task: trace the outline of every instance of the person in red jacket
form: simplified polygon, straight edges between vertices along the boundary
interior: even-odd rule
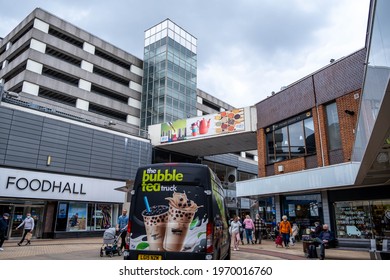
[[[287,216],[285,214],[283,217],[282,215],[282,220],[280,223],[280,232],[282,235],[283,241],[286,249],[289,248],[289,240],[292,229],[290,222],[287,220]]]

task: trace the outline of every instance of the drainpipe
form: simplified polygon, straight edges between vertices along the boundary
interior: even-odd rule
[[[314,79],[314,75],[312,75],[312,81],[314,96],[315,105],[316,109],[318,125],[319,131],[320,145],[322,161],[322,166],[326,166],[324,164],[324,159],[323,144],[322,135],[320,127],[321,127],[320,122],[319,111],[317,103],[316,93]]]

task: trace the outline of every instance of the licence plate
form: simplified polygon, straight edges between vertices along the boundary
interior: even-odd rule
[[[143,254],[139,254],[138,256],[138,260],[162,260],[162,256],[160,255],[151,255]]]

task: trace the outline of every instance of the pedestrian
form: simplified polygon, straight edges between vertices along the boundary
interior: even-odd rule
[[[239,220],[241,227],[240,225],[239,231],[240,239],[242,243],[242,245],[244,245],[244,241],[242,240],[245,238],[243,238],[245,226],[242,222],[243,220],[242,221],[240,217],[238,217],[238,222]]]
[[[314,229],[311,230],[311,238],[315,238],[319,237],[323,229],[323,227],[319,221],[316,221],[314,224]]]
[[[282,215],[282,220],[279,225],[280,229],[279,229],[283,239],[284,244],[286,249],[289,248],[289,242],[290,236],[292,229],[290,222],[287,220],[287,216],[285,214],[283,217]]]
[[[0,251],[3,251],[4,249],[2,247],[7,235],[8,225],[9,214],[8,213],[4,213],[2,217],[1,219],[0,217]]]
[[[239,220],[239,218],[238,216],[234,216],[233,220],[229,228],[229,231],[231,235],[231,241],[233,244],[234,251],[240,250],[239,249],[240,235],[240,229],[242,226],[242,225]]]
[[[325,259],[325,247],[328,246],[334,246],[335,238],[334,234],[333,232],[329,230],[329,226],[327,224],[323,224],[323,229],[320,234],[319,237],[316,238],[316,242],[318,242],[320,247],[320,258],[321,260]]]
[[[246,215],[246,217],[244,221],[243,222],[245,226],[245,230],[247,242],[247,244],[251,244],[250,243],[254,244],[253,238],[252,235],[254,229],[254,225],[253,221],[249,215]]]
[[[254,231],[255,241],[256,245],[257,243],[261,244],[262,226],[262,219],[261,219],[259,214],[256,214],[256,216],[254,222]]]
[[[128,224],[129,217],[127,215],[127,210],[125,209],[123,209],[122,213],[123,214],[118,217],[118,221],[116,226],[116,230],[120,232],[121,241],[120,250],[121,250],[125,247],[126,241],[125,242],[127,232],[125,229],[127,228]]]
[[[31,216],[31,213],[27,213],[27,215],[26,217],[23,221],[16,229],[16,230],[24,226],[24,231],[22,235],[22,239],[16,244],[19,246],[21,246],[25,239],[27,234],[32,234],[33,230],[35,225],[34,220]],[[27,241],[25,245],[30,245],[31,243],[31,237],[26,239],[28,240]]]
[[[293,246],[295,245],[297,237],[299,232],[299,228],[297,224],[295,223],[293,223],[292,230],[291,239],[290,237],[291,245]]]

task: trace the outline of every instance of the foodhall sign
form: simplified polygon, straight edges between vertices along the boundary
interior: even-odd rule
[[[21,170],[4,168],[0,168],[0,197],[6,197],[29,198],[60,200],[87,201],[93,201],[114,202],[123,203],[125,194],[114,189],[119,186],[125,184],[125,182],[119,181],[106,180],[57,174]]]
[[[44,180],[37,179],[35,178],[30,180],[24,177],[19,178],[11,176],[8,176],[6,184],[5,189],[14,188],[22,191],[28,189],[35,192],[51,192],[75,194],[86,195],[85,188],[83,191],[83,187],[84,187],[82,183],[78,184],[74,182],[51,181],[43,179]]]

